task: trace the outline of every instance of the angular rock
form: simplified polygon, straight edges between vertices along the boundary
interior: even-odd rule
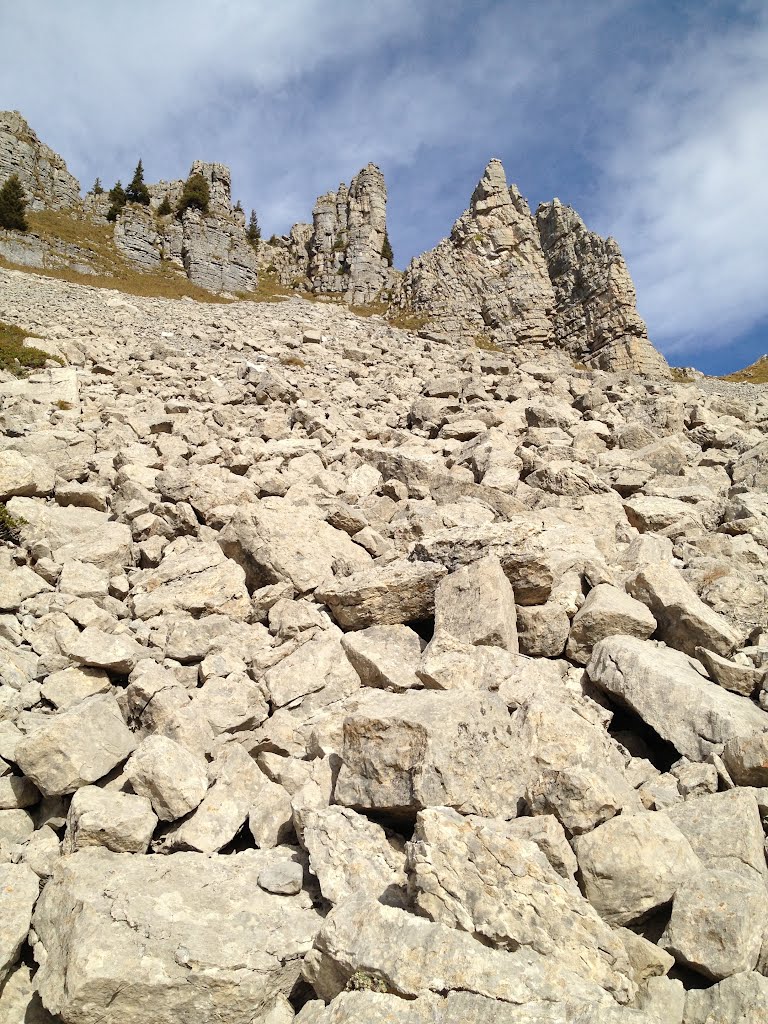
[[[670,920],[660,940],[661,946],[674,955],[677,961],[714,980],[719,980],[741,972],[753,970],[757,964],[768,920],[768,895],[764,882],[755,875],[746,875],[723,869],[707,869],[684,881],[675,894]]]
[[[657,563],[642,568],[627,581],[626,588],[630,595],[647,606],[658,622],[658,637],[670,646],[694,656],[699,645],[722,655],[728,655],[739,642],[739,635],[728,622],[705,604],[672,566],[661,563]]]
[[[34,928],[42,948],[36,986],[47,1009],[69,1021],[101,1020],[102,1024],[145,1024],[150,1020],[194,1019],[199,1024],[250,1024],[270,1007],[278,993],[289,994],[298,977],[301,956],[308,950],[322,921],[304,894],[274,897],[257,886],[264,859],[256,850],[214,859],[197,853],[179,853],[172,856],[125,856],[104,851],[82,850],[60,861],[35,912]],[[82,956],[83,950],[99,950],[101,955]],[[151,950],[152,970],[147,970],[147,950]]]
[[[709,988],[689,990],[686,995],[683,1024],[764,1024],[768,1019],[768,978],[755,972],[744,972],[732,976]]]
[[[594,649],[587,670],[589,677],[599,688],[632,710],[683,755],[694,761],[704,761],[711,752],[720,753],[728,740],[735,736],[748,735],[768,729],[768,716],[748,700],[730,693],[703,677],[688,657],[682,653],[634,638],[617,636],[600,641]]]
[[[441,565],[427,562],[412,562],[398,560],[382,567],[377,567],[339,579],[318,589],[315,593],[315,599],[328,605],[337,623],[344,629],[363,629],[373,625],[390,625],[425,620],[433,614],[435,590],[446,571]]]
[[[112,695],[98,695],[85,700],[64,712],[41,718],[34,728],[17,745],[15,753],[16,762],[25,774],[30,777],[45,796],[59,795],[73,792],[82,786],[96,782],[127,758],[137,745],[137,739],[126,726],[117,702]]]
[[[371,809],[412,816],[421,808],[432,806],[451,806],[462,812],[515,818],[525,785],[516,758],[508,711],[503,701],[491,694],[412,692],[403,695],[375,691],[360,698],[356,712],[345,719],[341,767],[335,789],[336,802],[356,809]]]
[[[517,624],[514,592],[502,569],[500,562],[495,556],[488,556],[470,565],[461,568],[440,580],[435,592],[435,632],[437,636],[447,633],[475,645],[498,646],[512,653],[518,653]]]
[[[589,661],[592,650],[599,641],[613,635],[626,635],[648,640],[656,628],[656,620],[646,606],[610,584],[599,584],[590,591],[584,603],[572,619],[566,652],[568,658],[584,665]]]
[[[146,738],[138,745],[125,767],[125,775],[136,794],[149,800],[155,813],[162,821],[173,821],[186,815],[200,804],[208,789],[208,779],[206,763],[180,744],[165,736],[155,735]]]
[[[80,789],[74,794],[67,818],[67,829],[64,840],[64,853],[72,853],[81,848],[92,846],[100,846],[117,853],[146,853],[158,820],[148,800],[140,796],[103,790],[92,786],[87,786]]]
[[[264,679],[272,704],[276,708],[299,703],[309,694],[319,691],[327,691],[330,699],[341,699],[360,687],[359,677],[350,663],[337,636],[320,636],[309,640],[265,673]]]
[[[22,946],[28,935],[33,908],[38,897],[39,883],[37,875],[26,865],[2,863],[0,867],[0,987],[18,958]]]
[[[621,942],[580,893],[574,881],[559,876],[536,845],[507,830],[504,822],[472,817],[464,818],[451,811],[433,809],[419,812],[413,839],[408,846],[409,891],[415,907],[426,918],[480,937],[493,948],[509,950],[531,949],[608,990],[618,1002],[625,1003],[634,995],[626,953]]]
[[[768,881],[768,869],[765,862],[764,839],[759,806],[754,792],[743,788],[691,798],[684,803],[668,809],[668,816],[687,838],[696,854],[706,867],[752,873]]]
[[[88,626],[73,642],[66,645],[66,650],[70,657],[80,665],[95,668],[99,668],[122,675],[129,674],[140,659],[147,657],[147,650],[129,636],[124,634],[109,634],[94,626]]]
[[[396,624],[392,625],[377,625],[343,635],[341,642],[344,652],[364,685],[399,692],[422,687],[422,682],[417,674],[424,644],[418,634],[407,626]]]
[[[587,834],[576,837],[574,846],[587,898],[605,920],[614,925],[624,925],[640,920],[654,910],[669,902],[686,879],[702,870],[702,866],[686,837],[665,814],[657,811],[647,813],[616,817]]]

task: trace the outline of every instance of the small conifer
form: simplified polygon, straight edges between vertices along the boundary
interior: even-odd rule
[[[254,248],[258,248],[258,245],[261,239],[261,231],[255,210],[251,210],[249,222],[246,231],[246,235],[249,241]]]
[[[168,215],[172,213],[172,207],[167,193],[158,207],[157,212],[160,216],[164,216]]]
[[[104,189],[101,182],[99,177],[97,177],[92,187],[91,191],[93,195],[98,196],[104,194]]]
[[[108,198],[111,204],[107,214],[107,220],[111,222],[116,221],[117,217],[124,207],[126,202],[126,193],[119,179],[108,194]]]
[[[126,202],[136,203],[147,207],[150,203],[150,196],[149,191],[144,181],[143,165],[140,158],[132,179],[128,187],[125,191]]]
[[[29,229],[26,217],[26,197],[19,176],[14,173],[0,189],[0,227],[9,230],[25,231]]]

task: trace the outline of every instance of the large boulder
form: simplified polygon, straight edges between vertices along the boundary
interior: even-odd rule
[[[104,1024],[145,1024],[149,1021],[194,1021],[198,1024],[248,1024],[262,1019],[280,994],[288,994],[297,980],[303,954],[307,952],[322,921],[306,893],[291,896],[266,894],[257,883],[266,858],[258,850],[213,858],[198,853],[178,853],[171,857],[153,855],[129,857],[99,850],[83,850],[59,861],[39,903],[32,923],[39,943],[37,958],[42,963],[35,984],[47,1009],[71,1024],[100,1021]]]

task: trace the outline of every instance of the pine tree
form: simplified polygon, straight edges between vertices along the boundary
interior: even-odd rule
[[[238,199],[235,204],[234,208],[235,212],[244,213],[244,212],[241,201]]]
[[[144,181],[144,175],[142,162],[140,158],[132,179],[128,187],[125,192],[126,202],[135,203],[146,206],[150,205],[150,196],[149,191]]]
[[[385,232],[381,255],[387,262],[390,267],[393,266],[393,252],[386,228]]]
[[[26,217],[26,208],[27,200],[20,180],[17,174],[13,174],[0,189],[0,227],[9,230],[25,231],[29,229]]]
[[[124,207],[126,202],[126,193],[122,186],[121,182],[119,179],[107,195],[111,205],[107,214],[107,220],[113,222],[117,219],[117,217]]]
[[[200,173],[190,174],[185,183],[183,191],[177,207],[177,215],[181,216],[188,208],[195,208],[207,213],[210,200],[210,189],[207,181]]]
[[[92,187],[91,191],[93,195],[98,196],[103,194],[104,190],[101,182],[99,177],[97,177]]]
[[[173,212],[171,204],[167,193],[158,207],[157,211],[158,215],[163,216],[169,215]]]
[[[261,231],[255,210],[252,209],[248,225],[246,229],[246,235],[249,241],[254,248],[258,248],[259,243],[261,239]]]

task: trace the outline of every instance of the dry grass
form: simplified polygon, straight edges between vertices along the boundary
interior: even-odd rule
[[[737,383],[764,384],[768,383],[768,356],[763,356],[754,363],[747,367],[739,371],[722,377],[723,380]]]
[[[387,320],[392,326],[409,331],[417,331],[423,329],[429,321],[429,314],[400,310],[391,310],[387,315]]]
[[[34,347],[24,347],[23,339],[36,336],[16,326],[0,322],[0,370],[9,372],[19,377],[23,377],[31,370],[43,367],[48,359],[62,364],[62,360]]]
[[[685,372],[683,368],[670,366],[670,372],[671,378],[674,382],[684,384],[693,382],[693,378]]]
[[[505,350],[495,343],[486,335],[481,333],[474,336],[473,338],[475,347],[484,351],[499,353],[505,352],[503,351]]]
[[[257,288],[249,292],[237,293],[239,299],[256,302],[280,302],[297,294],[297,292],[281,284],[275,275],[263,270],[259,275]]]
[[[279,361],[282,365],[286,366],[305,367],[307,364],[302,358],[294,354],[284,354],[279,357]]]

